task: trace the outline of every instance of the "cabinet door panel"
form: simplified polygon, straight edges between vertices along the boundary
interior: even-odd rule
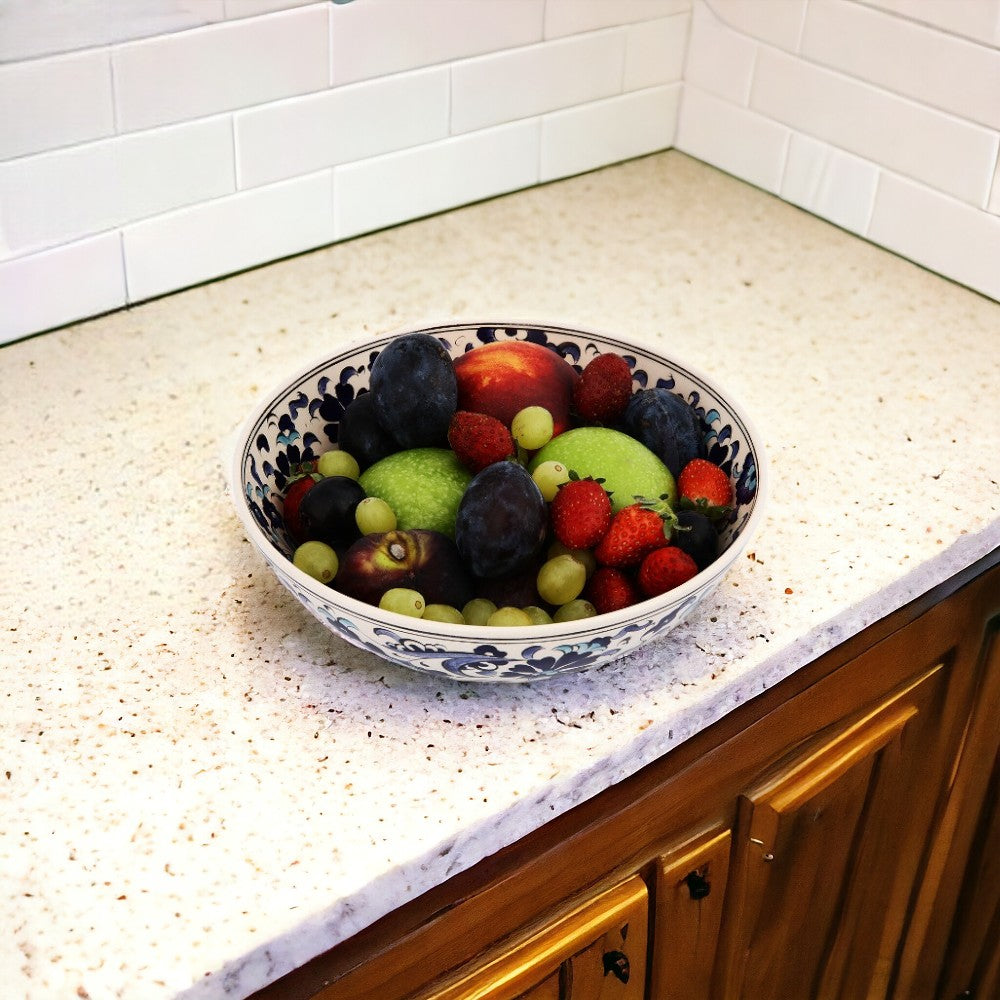
[[[720,968],[720,996],[764,1000],[796,996],[850,1000],[885,994],[878,980],[888,972],[906,917],[906,905],[934,801],[920,803],[914,794],[921,760],[934,740],[932,707],[941,691],[943,669],[935,666],[914,683],[851,725],[813,745],[740,798],[738,824],[740,846],[732,886],[733,905],[727,913],[725,960]]]
[[[709,1000],[726,892],[732,837],[727,829],[697,839],[658,859],[656,865],[655,911],[650,1000]]]
[[[648,925],[648,894],[644,881],[635,875],[580,906],[508,948],[501,948],[493,955],[421,993],[420,1000],[641,1000],[645,995]]]

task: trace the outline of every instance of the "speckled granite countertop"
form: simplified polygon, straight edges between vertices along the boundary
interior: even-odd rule
[[[1000,307],[722,174],[672,152],[493,201],[290,260],[0,350],[4,541],[0,799],[0,980],[5,998],[241,998],[431,886],[635,771],[746,699],[1000,545],[995,435],[1000,423]],[[412,323],[464,316],[560,320],[656,341],[715,376],[743,400],[762,433],[772,468],[770,513],[748,554],[689,622],[648,650],[596,671],[526,687],[451,684],[393,667],[330,636],[276,583],[243,538],[223,488],[219,446],[263,390],[341,342]]]

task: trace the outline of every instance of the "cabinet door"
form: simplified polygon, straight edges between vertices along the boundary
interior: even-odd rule
[[[919,794],[922,775],[934,776],[935,708],[942,699],[943,668],[938,666],[861,718],[830,735],[819,737],[739,798],[737,844],[724,929],[724,950],[719,968],[718,997],[763,1000],[793,997],[850,1000],[884,996],[895,952],[906,922],[908,902],[934,811],[935,795]]]
[[[650,1000],[709,1000],[726,892],[732,838],[730,830],[726,829],[699,837],[658,858],[655,865],[656,875],[654,932],[652,941]]]
[[[420,994],[421,1000],[641,1000],[645,997],[648,920],[648,892],[641,877],[635,876],[578,906],[569,913],[509,947],[498,948],[495,953]]]

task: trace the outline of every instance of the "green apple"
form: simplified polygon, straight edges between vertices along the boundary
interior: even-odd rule
[[[676,484],[673,476],[661,459],[639,441],[619,431],[602,427],[580,427],[558,435],[535,454],[529,466],[530,472],[546,461],[557,461],[581,478],[602,479],[605,490],[611,494],[612,509],[616,511],[635,502],[637,497],[653,500],[666,496],[672,506],[676,501]]]

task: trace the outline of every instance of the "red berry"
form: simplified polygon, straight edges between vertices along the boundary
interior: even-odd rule
[[[632,393],[632,374],[629,365],[620,355],[609,353],[596,356],[587,364],[573,390],[574,407],[579,417],[588,422],[607,424],[615,423],[623,415]]]
[[[591,479],[575,479],[562,485],[550,505],[550,517],[553,530],[558,540],[570,549],[589,549],[596,545],[608,530],[612,519],[612,508],[609,496],[598,481]]]
[[[663,518],[659,513],[639,503],[622,508],[615,514],[608,530],[593,552],[599,564],[608,566],[623,567],[639,564],[649,552],[668,544]]]
[[[644,558],[638,573],[638,581],[641,591],[648,597],[653,597],[666,592],[686,582],[697,574],[698,568],[690,555],[675,546],[671,545],[653,551]]]
[[[449,445],[460,462],[475,473],[496,462],[513,457],[516,453],[516,447],[509,430],[500,420],[490,415],[461,410],[455,412],[450,423],[447,436]]]
[[[718,516],[733,505],[733,488],[727,475],[720,467],[705,459],[697,458],[691,460],[682,470],[677,482],[678,493],[681,501],[687,506],[703,509],[711,516]]]
[[[295,542],[300,543],[305,540],[305,531],[299,516],[299,510],[303,497],[318,481],[311,475],[304,475],[299,478],[295,479],[287,486],[283,502],[283,516],[285,527]]]
[[[595,570],[587,584],[584,595],[594,606],[599,614],[620,610],[641,600],[643,596],[636,583],[632,577],[620,569],[604,566]]]

